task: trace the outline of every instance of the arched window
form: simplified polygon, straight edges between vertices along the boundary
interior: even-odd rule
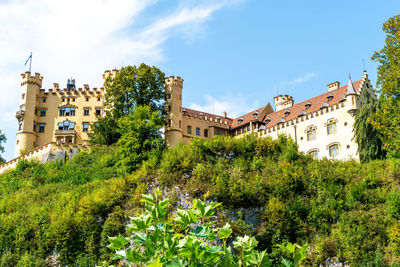
[[[339,155],[339,145],[337,144],[333,144],[328,147],[329,151],[329,156],[333,158]]]
[[[337,132],[337,125],[336,121],[331,120],[331,121],[328,122],[327,127],[327,133],[328,135],[333,134]]]
[[[319,158],[319,153],[318,149],[314,149],[308,152],[308,154],[312,156],[311,157],[315,160]]]

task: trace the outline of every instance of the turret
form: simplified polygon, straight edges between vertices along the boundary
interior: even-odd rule
[[[17,157],[21,155],[20,151],[27,151],[31,149],[36,145],[37,111],[39,96],[40,89],[42,85],[42,81],[43,77],[37,72],[33,77],[30,72],[26,72],[21,75],[21,94],[20,107],[16,114],[16,117],[18,121],[17,142],[16,144],[15,155]]]
[[[293,107],[294,101],[292,97],[293,96],[285,95],[279,95],[275,97],[274,96],[275,107],[275,111],[277,111]]]
[[[182,123],[182,100],[183,78],[177,77],[172,76],[165,79],[166,106],[166,118],[165,137],[166,143],[168,147],[173,147],[177,145],[181,141],[183,136]]]
[[[346,101],[349,108],[348,112],[353,116],[354,116],[356,111],[360,106],[359,100],[359,96],[354,88],[350,75],[349,76],[349,80],[346,92]]]

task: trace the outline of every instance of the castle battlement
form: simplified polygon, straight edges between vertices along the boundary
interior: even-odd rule
[[[40,74],[41,73],[35,73],[34,77],[33,75],[32,77],[31,74],[28,70],[27,72],[21,74],[21,86],[27,84],[27,83],[31,84],[35,84],[41,87],[43,78]]]
[[[110,70],[106,70],[102,76],[105,81],[108,77],[112,76],[110,77],[112,78],[116,77],[116,76],[119,72],[119,70],[117,69],[113,69],[112,71]]]
[[[165,80],[165,84],[171,86],[178,86],[183,87],[183,81],[184,81],[181,77],[177,76],[175,79],[175,76],[169,76],[171,77],[166,77]]]
[[[44,95],[53,94],[53,95],[66,96],[75,96],[77,97],[87,95],[104,95],[105,93],[105,88],[103,87],[98,88],[96,87],[91,88],[88,86],[83,88],[79,88],[67,91],[69,90],[66,88],[63,89],[59,88],[58,84],[56,84],[57,86],[52,85],[55,88],[45,89],[40,89],[40,93]]]

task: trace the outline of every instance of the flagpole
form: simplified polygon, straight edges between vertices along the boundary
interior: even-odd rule
[[[31,53],[30,60],[29,71],[31,74],[31,70],[32,56],[32,51]]]

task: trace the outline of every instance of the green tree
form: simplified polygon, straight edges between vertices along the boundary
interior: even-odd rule
[[[3,143],[7,140],[5,135],[3,134],[2,133],[0,129],[0,153],[4,153],[4,147],[2,146],[2,142]],[[0,164],[4,163],[5,162],[5,158],[4,160],[0,155]]]
[[[375,52],[372,59],[379,63],[377,85],[380,91],[380,95],[379,99],[380,103],[380,108],[374,116],[372,123],[375,128],[381,133],[384,146],[392,156],[399,156],[400,146],[400,113],[397,111],[400,110],[400,34],[400,15],[389,18],[383,25],[383,30],[386,34],[385,46],[379,52]]]
[[[376,112],[378,109],[378,101],[372,96],[368,90],[362,90],[361,97],[363,104],[357,111],[353,130],[354,134],[354,138],[358,145],[358,150],[361,162],[367,162],[371,160],[383,158],[385,155],[385,151],[383,150],[381,137],[379,136],[379,132],[372,125],[370,119]]]
[[[154,110],[149,106],[138,106],[136,109],[126,116],[121,117],[118,122],[119,132],[121,136],[117,143],[118,149],[117,155],[118,159],[117,166],[119,166],[122,173],[130,173],[134,170],[139,167],[142,162],[152,157],[159,158],[164,147],[164,143],[161,133],[161,128],[163,127],[164,121],[160,111],[158,110]]]
[[[139,67],[133,66],[127,66],[122,68],[114,78],[110,77],[107,78],[104,85],[106,91],[105,98],[105,111],[104,116],[98,116],[98,121],[91,126],[92,131],[89,135],[92,143],[110,145],[116,143],[120,136],[120,132],[118,128],[118,120],[123,117],[127,116],[139,106],[149,105],[151,111],[159,111],[163,116],[165,111],[164,104],[165,95],[164,84],[165,75],[161,70],[154,66],[149,66],[143,63]]]

